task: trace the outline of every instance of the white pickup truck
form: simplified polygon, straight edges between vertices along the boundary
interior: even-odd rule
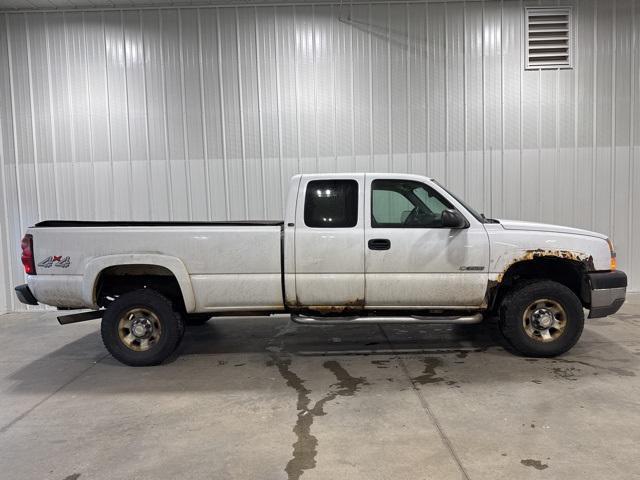
[[[159,364],[178,347],[187,321],[203,321],[215,315],[264,315],[289,312],[293,321],[308,324],[396,323],[479,323],[486,317],[497,318],[502,333],[514,350],[526,356],[554,356],[567,351],[577,342],[584,327],[584,307],[592,318],[616,313],[625,300],[627,277],[617,269],[613,245],[606,236],[585,230],[552,225],[484,218],[434,180],[417,175],[357,173],[297,175],[290,180],[284,221],[192,222],[108,222],[44,221],[28,229],[22,244],[22,259],[28,282],[16,288],[20,302],[31,304],[43,303],[63,309],[90,309],[94,311],[58,317],[62,324],[102,317],[101,331],[105,346],[118,360],[133,366]]]

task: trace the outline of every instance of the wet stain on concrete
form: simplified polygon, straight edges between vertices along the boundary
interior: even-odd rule
[[[424,366],[422,375],[412,378],[413,383],[421,385],[432,384],[443,382],[450,386],[457,386],[457,381],[448,380],[436,374],[435,369],[442,366],[443,363],[441,359],[436,357],[424,357],[422,360]]]
[[[636,376],[636,373],[632,371],[617,367],[602,367],[600,368],[605,368],[608,370],[621,376]]]
[[[540,460],[528,459],[523,459],[520,463],[526,466],[532,467],[538,470],[543,470],[547,468],[548,468],[548,464],[543,464]]]
[[[581,370],[574,367],[563,368],[561,367],[555,367],[551,369],[556,378],[562,379],[570,381],[578,381],[578,374]]]
[[[622,376],[636,376],[635,372],[623,368],[612,366],[607,366],[599,365],[591,363],[585,361],[564,359],[557,358],[553,360],[553,363],[576,364],[586,366],[592,368],[596,370],[604,370]]]
[[[384,369],[389,368],[389,364],[390,360],[373,360],[370,362],[378,367],[376,368],[379,368]]]
[[[325,415],[324,406],[340,396],[353,396],[363,386],[369,384],[364,377],[354,377],[349,374],[340,363],[334,360],[324,362],[322,366],[332,372],[338,382],[330,385],[330,391],[319,400],[312,405],[310,397],[311,391],[304,386],[305,381],[290,369],[291,359],[272,355],[272,361],[266,362],[268,366],[276,366],[280,374],[286,381],[286,385],[295,390],[297,394],[297,421],[292,430],[296,436],[296,440],[293,444],[293,452],[292,457],[285,468],[289,480],[297,480],[303,475],[304,471],[315,468],[318,449],[318,440],[311,432],[311,427],[316,417]]]
[[[437,383],[445,381],[445,379],[441,377],[436,374],[435,369],[442,366],[442,360],[438,358],[434,357],[426,357],[422,359],[424,365],[423,374],[419,376],[412,379],[414,382],[421,385]]]

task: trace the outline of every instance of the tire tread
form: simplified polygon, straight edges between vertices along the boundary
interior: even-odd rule
[[[101,335],[104,346],[115,359],[129,366],[147,366],[158,365],[168,358],[177,348],[181,341],[185,330],[184,321],[182,315],[175,311],[172,303],[168,298],[154,290],[145,288],[126,293],[110,304],[102,319],[101,328]],[[122,345],[114,334],[114,323],[118,321],[118,311],[125,307],[128,303],[148,306],[157,312],[163,325],[164,344],[159,350],[143,352],[135,352]]]
[[[581,336],[584,326],[584,314],[580,300],[568,287],[552,280],[526,280],[516,283],[505,296],[500,307],[499,329],[502,335],[508,344],[517,352],[523,355],[533,357],[551,357],[563,354],[574,346]],[[562,303],[566,311],[569,323],[566,328],[565,333],[555,341],[547,343],[537,342],[528,338],[522,329],[521,318],[526,304],[531,302],[537,298],[552,297]]]

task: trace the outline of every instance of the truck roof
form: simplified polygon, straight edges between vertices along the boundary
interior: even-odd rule
[[[325,177],[330,178],[344,176],[366,175],[387,176],[390,178],[399,177],[397,176],[408,177],[418,177],[432,181],[434,181],[434,179],[425,175],[413,173],[397,172],[332,172],[328,173],[307,173],[294,175],[294,177]]]

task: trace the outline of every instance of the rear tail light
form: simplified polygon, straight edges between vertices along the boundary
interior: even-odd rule
[[[22,240],[21,244],[22,252],[21,258],[23,266],[26,274],[31,275],[35,275],[36,273],[35,263],[33,253],[33,239],[31,234],[26,234]]]

